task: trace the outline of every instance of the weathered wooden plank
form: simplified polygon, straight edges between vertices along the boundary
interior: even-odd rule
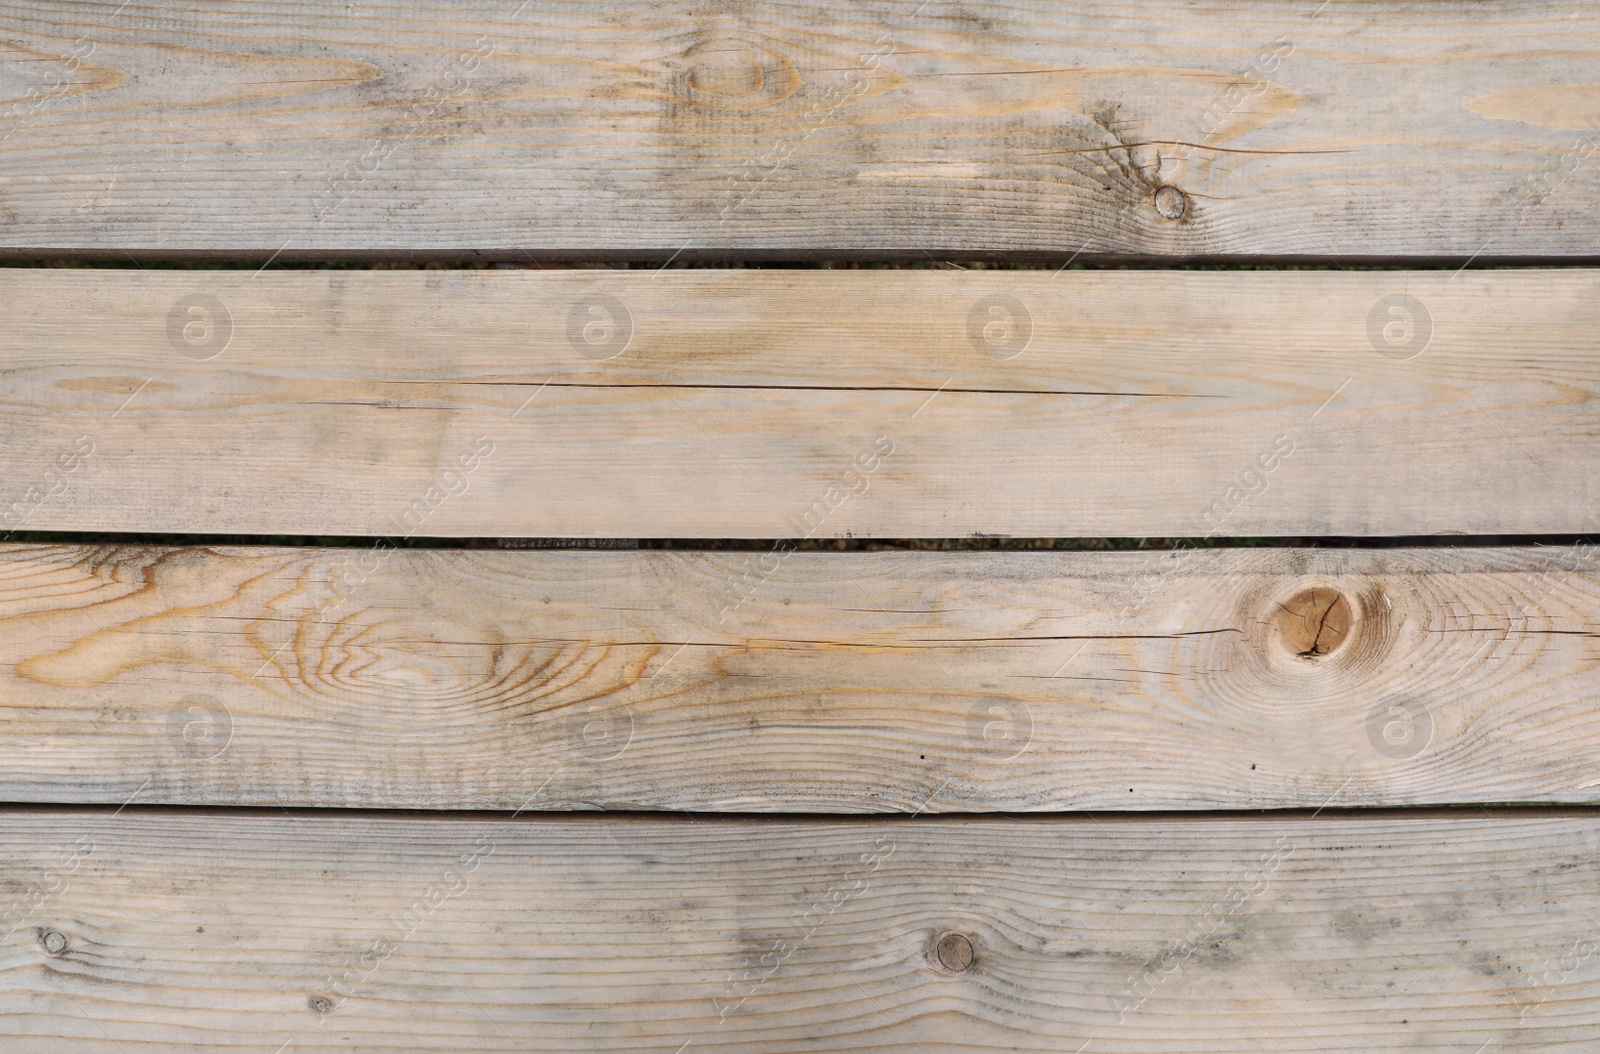
[[[8,470],[0,529],[332,535],[707,537],[1122,536],[1580,533],[1599,527],[1600,473],[1593,408],[1600,389],[1600,274],[1582,270],[1473,272],[936,274],[917,272],[363,272],[163,273],[13,270],[0,273],[1,464]]]
[[[1244,808],[1600,800],[1594,757],[1600,740],[1600,585],[1594,550],[1211,550],[1170,553],[741,553],[11,547],[0,552],[0,798],[12,801],[515,809],[519,807],[810,812]]]
[[[506,820],[146,813],[65,810],[0,816],[0,846],[16,901],[0,951],[0,1031],[16,1050],[102,1054],[142,1051],[720,1051],[777,1054],[802,1050],[887,1054],[986,1051],[1212,1052],[1592,1051],[1598,1042],[1600,821],[1593,814],[1162,820],[1100,819],[777,822],[599,817]]]
[[[1600,13],[1587,0],[1386,1],[1248,0],[1198,8],[1149,0],[971,5],[950,0],[834,0],[824,4],[469,0],[433,10],[406,0],[235,0],[231,2],[32,0],[0,7],[0,129],[6,161],[1,239],[9,252],[304,258],[373,253],[603,258],[731,253],[754,257],[1011,253],[1443,258],[1594,257],[1600,221],[1595,212]]]

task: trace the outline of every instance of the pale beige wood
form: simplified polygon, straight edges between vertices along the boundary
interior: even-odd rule
[[[436,11],[392,0],[37,2],[0,11],[0,130],[7,154],[0,240],[14,253],[305,258],[360,254],[658,258],[724,253],[758,257],[1015,253],[1426,258],[1595,257],[1600,15],[1589,2],[1248,0],[1199,8],[1153,0],[966,4],[947,0],[833,0],[824,4],[467,0]]]
[[[1595,530],[1600,481],[1593,408],[1600,393],[1600,275],[1587,271],[1224,273],[618,272],[174,272],[0,271],[1,462],[7,473],[0,529],[343,535],[702,537],[1123,536],[1574,533]]]
[[[48,802],[454,808],[653,809],[777,812],[1129,810],[1600,801],[1600,679],[1594,619],[1600,596],[1593,549],[1219,550],[1184,553],[911,553],[771,555],[735,553],[12,547],[0,550],[0,799]]]
[[[16,883],[54,892],[18,911],[0,947],[0,1031],[12,1049],[77,1054],[222,1051],[533,1052],[956,1054],[973,1051],[1198,1052],[1591,1052],[1600,1042],[1600,899],[1594,880],[1600,817],[1562,813],[1170,820],[1103,819],[775,822],[603,817],[511,820],[150,812],[62,811],[0,815],[0,850]],[[930,955],[945,932],[967,938],[971,965],[951,972]]]

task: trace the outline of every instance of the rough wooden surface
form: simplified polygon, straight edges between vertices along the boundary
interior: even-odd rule
[[[1591,814],[1382,815],[1353,818],[945,820],[862,823],[583,817],[533,820],[143,813],[11,810],[0,817],[0,849],[15,884],[41,890],[14,914],[0,948],[0,1019],[14,1049],[53,1054],[226,1051],[531,1052],[958,1054],[975,1051],[1198,1052],[1592,1052],[1600,1041],[1600,923],[1600,820]]]
[[[1596,554],[1591,550],[1228,550],[1179,553],[949,553],[805,554],[84,548],[15,546],[0,554],[0,799],[47,802],[456,808],[631,809],[810,812],[1244,808],[1600,800]]]
[[[401,0],[31,2],[0,8],[0,128],[6,159],[0,240],[10,253],[314,258],[343,253],[640,258],[723,253],[765,257],[1014,253],[1443,258],[1595,257],[1600,15],[1588,0],[1398,2],[1250,0],[1203,8],[1146,0],[1078,4],[857,0],[819,4],[480,0],[430,7]]]
[[[1123,536],[1580,533],[1599,527],[1600,463],[1593,406],[1600,391],[1600,277],[1589,271],[1210,273],[663,272],[168,272],[15,270],[0,272],[1,464],[7,466],[0,529],[346,535],[702,537]]]

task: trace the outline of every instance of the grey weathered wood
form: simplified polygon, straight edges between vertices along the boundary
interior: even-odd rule
[[[317,535],[751,537],[1351,535],[1579,533],[1599,528],[1600,471],[1593,405],[1600,396],[1600,277],[1589,271],[1180,273],[668,272],[165,272],[0,270],[0,467],[0,529]]]
[[[746,553],[112,548],[0,547],[0,799],[50,802],[510,809],[630,808],[754,812],[926,812],[1366,806],[1509,801],[1600,802],[1600,690],[1594,625],[1600,590],[1594,550],[1227,550],[1168,553]]]
[[[18,899],[0,932],[0,1030],[8,1047],[36,1054],[233,1051],[536,1052],[943,1054],[1013,1051],[1131,1054],[1266,1050],[1301,1054],[1508,1051],[1587,1054],[1600,1044],[1597,865],[1600,821],[1591,813],[1195,819],[945,820],[860,823],[581,817],[535,820],[145,812],[135,807],[118,816],[72,810],[0,813],[0,850]],[[974,953],[968,968],[951,972],[933,954],[943,933],[965,936]]]
[[[1600,14],[1591,2],[1251,0],[1201,8],[1153,0],[996,4],[903,0],[820,4],[475,0],[434,7],[397,0],[35,2],[0,10],[1,243],[9,253],[314,258],[343,254],[611,257],[992,254],[1492,259],[1597,255],[1596,69],[1600,67]]]

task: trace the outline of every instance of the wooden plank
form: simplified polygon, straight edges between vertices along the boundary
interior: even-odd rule
[[[0,953],[0,1033],[28,1052],[356,1050],[407,1052],[701,1051],[932,1054],[973,1051],[1211,1052],[1466,1051],[1591,1052],[1600,1041],[1597,866],[1600,822],[1592,813],[1197,820],[1088,819],[778,822],[596,817],[520,820],[140,813],[114,817],[98,811],[6,812],[0,834],[10,881],[42,892],[13,913]]]
[[[1600,275],[1587,271],[1292,273],[976,273],[768,271],[381,272],[145,273],[13,269],[0,274],[1,463],[9,472],[0,529],[324,535],[710,537],[1123,536],[1579,533],[1599,528],[1600,472],[1592,407],[1600,394]]]
[[[1596,257],[1600,12],[1588,0],[1384,2],[1248,0],[1201,8],[1149,0],[971,5],[953,0],[833,0],[824,4],[463,0],[441,14],[402,0],[33,1],[0,9],[0,130],[6,157],[3,242],[10,253],[308,258],[345,254],[587,258],[991,254],[1480,259]]]
[[[0,549],[0,795],[10,801],[507,809],[655,809],[768,812],[1135,810],[1600,801],[1595,550],[1217,550],[1168,553],[982,553],[768,554],[737,553],[10,547]]]

